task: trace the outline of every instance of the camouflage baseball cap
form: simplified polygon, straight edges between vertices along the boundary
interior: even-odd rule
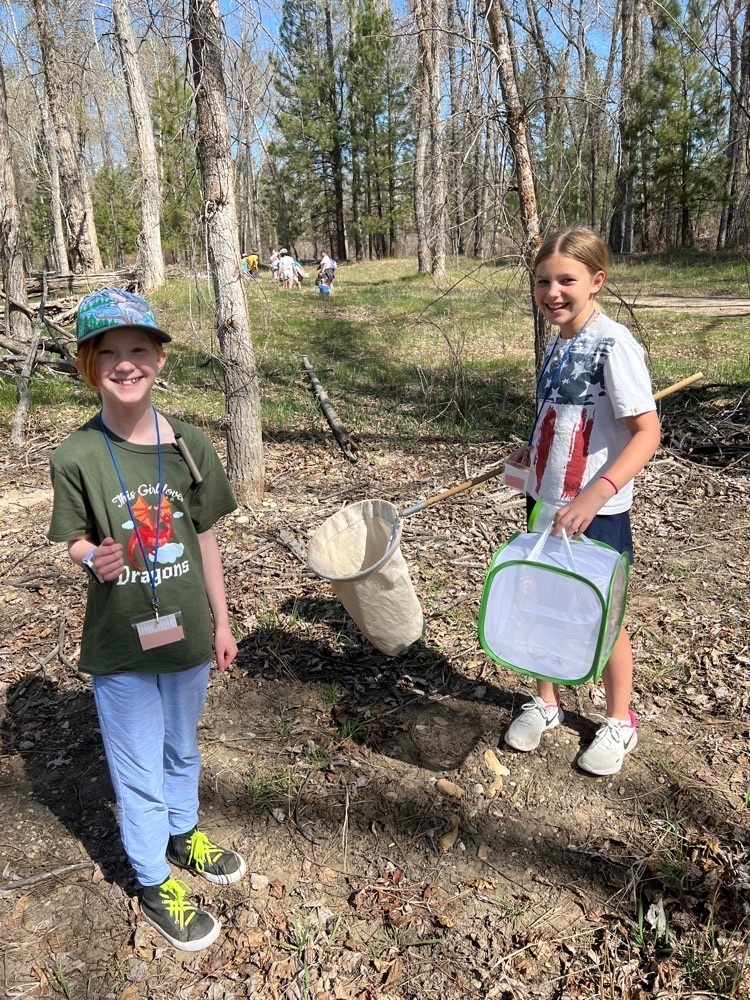
[[[158,327],[154,313],[147,301],[131,292],[119,289],[111,288],[98,291],[84,298],[78,308],[76,324],[76,340],[78,344],[110,329],[134,328],[143,330],[162,343],[170,342],[172,337]]]

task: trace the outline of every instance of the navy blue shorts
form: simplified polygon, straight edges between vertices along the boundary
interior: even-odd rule
[[[629,511],[608,515],[596,515],[584,533],[591,540],[603,542],[621,553],[628,553],[632,565],[634,561],[633,543],[630,520]],[[527,522],[536,502],[533,497],[526,495]]]

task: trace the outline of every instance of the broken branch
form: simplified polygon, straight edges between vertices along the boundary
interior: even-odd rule
[[[358,460],[358,447],[343,425],[320,382],[307,357],[302,355],[302,363],[323,412],[338,444],[347,459],[354,463]]]

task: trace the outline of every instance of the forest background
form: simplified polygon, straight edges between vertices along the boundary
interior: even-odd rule
[[[3,4],[0,49],[0,240],[6,313],[1,412],[14,408],[20,365],[37,363],[23,449],[10,447],[0,463],[0,690],[3,977],[9,996],[339,998],[748,996],[748,828],[747,447],[748,409],[747,288],[750,19],[746,2],[526,2],[385,4],[369,0],[223,5],[34,0]],[[213,681],[205,721],[202,799],[210,829],[248,857],[249,884],[208,900],[228,928],[216,950],[189,965],[162,949],[144,928],[119,842],[89,687],[75,672],[85,582],[65,555],[42,538],[49,511],[49,451],[96,406],[95,396],[72,374],[68,348],[77,300],[50,303],[41,353],[30,332],[37,313],[9,304],[39,298],[38,271],[73,273],[77,293],[135,276],[175,339],[156,403],[201,425],[217,441],[235,486],[250,469],[255,493],[220,530],[240,656],[234,670]],[[550,750],[523,760],[499,748],[500,735],[522,700],[515,677],[492,669],[476,643],[476,606],[491,553],[524,520],[521,500],[496,484],[408,523],[403,544],[428,621],[425,634],[404,659],[388,660],[369,646],[327,588],[304,569],[304,542],[344,502],[380,495],[401,504],[465,478],[519,443],[533,416],[532,322],[526,266],[546,229],[585,222],[604,235],[618,259],[604,307],[633,328],[647,349],[656,387],[703,369],[704,383],[663,405],[663,450],[644,473],[636,507],[640,559],[629,611],[638,666],[634,705],[644,725],[639,749],[621,776],[593,784],[573,768],[577,744],[591,739],[603,699],[594,686],[572,692]],[[240,253],[284,244],[306,262],[329,250],[341,264],[334,297],[298,295],[240,278]],[[298,374],[300,353],[309,353],[362,449],[356,467],[335,452]],[[253,452],[232,432],[245,383],[263,387],[263,435],[257,399]],[[505,786],[492,798],[486,751],[503,756]],[[436,775],[449,775],[464,793],[455,800],[438,791]]]
[[[410,6],[374,0],[307,0],[275,6],[245,2],[224,7],[222,47],[241,250],[286,245],[302,258],[315,259],[325,249],[341,260],[418,254],[420,270],[443,270],[446,253],[485,259],[517,251],[527,233],[515,161],[518,125],[525,127],[541,229],[584,222],[605,236],[616,254],[679,247],[738,249],[747,246],[750,16],[742,0],[554,2],[499,0],[493,4],[417,0]],[[148,251],[140,209],[149,191],[141,139],[132,110],[133,74],[123,73],[123,37],[130,31],[156,157],[161,245],[167,262],[205,269],[205,199],[198,171],[188,12],[162,2],[103,5],[59,0],[5,1],[0,52],[25,268],[102,270],[130,263]]]

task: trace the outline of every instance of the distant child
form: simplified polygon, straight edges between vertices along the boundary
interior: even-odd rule
[[[259,280],[259,259],[256,251],[252,251],[243,257],[243,269],[252,280]]]
[[[287,251],[283,248],[279,250],[272,249],[269,259],[269,263],[272,273],[272,277],[275,283],[279,281],[279,270],[281,255]]]
[[[205,701],[213,646],[220,672],[225,670],[238,653],[228,618],[221,559],[212,526],[237,506],[223,469],[209,439],[190,425],[164,416],[152,406],[151,390],[167,359],[163,346],[171,337],[159,328],[150,305],[136,294],[108,288],[84,298],[76,314],[77,370],[101,396],[101,411],[61,443],[50,460],[54,500],[49,539],[67,543],[70,558],[90,574],[79,667],[92,676],[94,697],[116,799],[122,841],[141,888],[141,909],[145,919],[179,950],[197,951],[210,945],[221,932],[216,918],[187,900],[188,887],[171,876],[170,862],[223,886],[243,877],[246,863],[238,853],[214,845],[198,827],[200,756],[196,731]]]
[[[309,276],[303,268],[298,260],[296,258],[293,260],[294,276],[294,285],[301,291],[303,280]]]
[[[332,293],[332,288],[335,276],[335,272],[337,267],[336,262],[325,252],[320,259],[318,271],[318,280],[316,283],[321,290],[323,285],[327,286],[328,291]]]
[[[280,251],[281,255],[279,263],[279,281],[283,288],[290,289],[295,285],[295,278],[294,259],[291,254],[286,250]]]
[[[536,390],[536,413],[529,444],[510,457],[530,464],[527,491],[527,513],[539,497],[559,506],[553,520],[553,535],[565,529],[572,539],[584,534],[633,557],[629,511],[633,494],[633,479],[654,455],[660,442],[660,428],[642,348],[626,328],[603,315],[596,299],[607,277],[608,255],[603,241],[589,229],[575,228],[551,234],[543,241],[533,264],[535,301],[547,319],[559,332],[548,349]],[[622,629],[602,675],[608,712],[591,745],[579,756],[578,765],[595,776],[619,772],[625,756],[637,744],[636,717],[630,708],[633,664],[629,637]],[[537,681],[537,693],[513,721],[505,735],[505,742],[519,751],[534,751],[544,734],[564,721],[558,687],[549,681]]]

